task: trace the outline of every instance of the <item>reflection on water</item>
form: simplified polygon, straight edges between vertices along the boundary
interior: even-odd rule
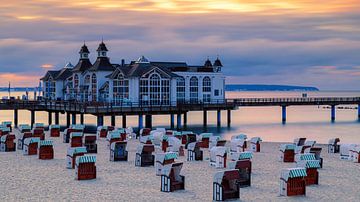
[[[331,124],[330,117],[330,110],[321,106],[291,106],[287,108],[287,122],[284,126],[281,122],[281,107],[243,107],[232,112],[232,119],[231,128],[227,128],[226,118],[227,116],[226,111],[221,112],[222,122],[222,128],[216,128],[216,112],[208,112],[208,126],[207,131],[220,134],[229,140],[232,135],[244,133],[249,137],[258,136],[262,137],[264,141],[283,142],[291,141],[296,137],[306,137],[310,139],[316,140],[320,143],[327,143],[328,139],[335,137],[340,137],[342,143],[351,142],[360,143],[360,123],[357,117],[357,106],[352,106],[352,109],[337,109],[336,114],[336,122]],[[227,92],[227,98],[264,97],[300,97],[302,92]],[[188,126],[187,130],[192,130],[200,133],[204,130],[202,126],[203,120],[203,116],[202,112],[188,112]],[[309,97],[333,97],[338,96],[349,97],[360,96],[360,92],[307,92]],[[153,127],[170,127],[170,117],[166,115],[153,116]],[[30,111],[19,111],[19,123],[30,123]],[[9,120],[13,120],[13,111],[0,111],[0,121]],[[36,112],[36,122],[40,122],[47,123],[48,115],[46,112]],[[138,116],[127,116],[127,125],[137,127]],[[96,124],[96,117],[89,115],[85,115],[85,124]],[[60,124],[66,125],[66,117],[64,113],[60,117]],[[120,116],[116,120],[117,126],[121,127],[122,121]],[[104,122],[106,125],[110,125],[110,117],[105,117]],[[25,92],[15,92],[11,96],[20,96]],[[1,92],[0,96],[6,96],[8,92]],[[78,115],[77,120],[81,119]]]

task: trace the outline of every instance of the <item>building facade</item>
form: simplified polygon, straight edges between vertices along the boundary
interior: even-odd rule
[[[81,48],[79,52],[80,56],[78,63],[73,67],[70,62],[63,68],[57,71],[49,70],[41,80],[43,83],[43,94],[45,99],[54,100],[76,100],[82,102],[110,102],[116,105],[126,106],[131,105],[175,105],[179,103],[216,103],[223,102],[225,98],[225,77],[222,72],[222,64],[218,57],[213,64],[208,58],[203,66],[191,66],[184,62],[154,62],[150,61],[143,56],[138,59],[126,65],[123,59],[121,64],[112,64],[107,56],[108,49],[102,41],[97,50],[97,60],[92,64],[89,58],[90,52],[85,44]]]

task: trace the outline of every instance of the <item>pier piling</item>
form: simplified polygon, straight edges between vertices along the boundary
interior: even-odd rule
[[[127,123],[125,122],[127,122],[127,118],[126,115],[123,115],[122,118],[122,127],[125,128],[127,127]]]
[[[336,118],[336,107],[337,106],[333,105],[331,107],[331,121],[334,122]]]
[[[227,126],[230,127],[231,125],[231,110],[227,110]]]
[[[282,123],[285,124],[287,119],[286,106],[282,106]]]
[[[52,112],[49,111],[48,114],[48,125],[51,125],[52,123]]]
[[[174,129],[175,125],[175,118],[174,114],[170,114],[170,123],[171,129]]]
[[[116,116],[115,115],[111,115],[111,126],[115,126],[116,124]]]
[[[139,131],[143,128],[143,115],[139,115],[138,123],[138,127]]]
[[[77,120],[76,119],[76,113],[72,113],[72,124],[76,124]]]
[[[179,112],[177,115],[177,128],[178,130],[181,129],[181,115]]]
[[[358,118],[360,121],[360,104],[358,104]]]
[[[55,112],[55,124],[59,125],[59,112]]]
[[[18,126],[18,109],[14,109],[14,125],[16,129]]]
[[[68,129],[70,125],[70,114],[68,111],[66,114],[66,125]]]
[[[102,115],[98,115],[97,118],[97,126],[103,126],[104,124],[104,116]]]
[[[35,122],[35,111],[33,110],[31,110],[31,128],[32,128]]]
[[[80,116],[80,124],[84,124],[84,113],[81,113]]]
[[[148,128],[152,128],[152,115],[145,115],[145,127]]]
[[[183,115],[183,123],[185,129],[187,126],[187,113],[186,111]],[[180,125],[181,125],[181,124],[180,123]]]
[[[207,127],[207,112],[205,109],[203,112],[203,127]]]
[[[217,127],[221,127],[221,110],[218,110],[217,113]]]

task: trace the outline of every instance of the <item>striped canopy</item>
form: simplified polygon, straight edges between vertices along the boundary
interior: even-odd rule
[[[60,129],[60,125],[50,125],[49,128],[52,129]]]
[[[81,132],[71,132],[70,137],[71,135],[71,139],[73,137],[82,137],[83,135],[83,133]]]
[[[316,154],[310,153],[307,153],[303,154],[299,154],[300,156],[300,160],[316,160],[315,155]]]
[[[164,137],[162,137],[164,141],[168,141],[169,137],[170,136],[164,135],[162,136]]]
[[[73,154],[74,152],[74,154],[83,153],[87,153],[87,151],[86,147],[77,147],[73,148],[74,150]]]
[[[182,133],[178,131],[174,131],[173,134],[175,136],[181,136],[182,134]]]
[[[209,138],[214,134],[212,133],[202,133],[199,135],[203,138]]]
[[[253,155],[253,153],[251,152],[240,152],[240,154],[238,160],[248,159],[252,159]]]
[[[118,138],[122,137],[121,136],[121,135],[119,131],[111,131],[109,137],[110,135],[109,140],[111,139]]]
[[[304,168],[290,168],[282,170],[281,175],[281,177],[287,181],[290,178],[302,177],[306,177],[307,176],[306,169]]]
[[[10,121],[3,121],[2,124],[5,125],[9,125],[10,124],[11,126],[12,122]]]
[[[41,140],[39,144],[39,146],[52,146],[53,145],[53,141],[51,140]]]
[[[177,153],[173,152],[166,152],[165,155],[164,159],[166,160],[175,159],[177,158]]]
[[[75,124],[70,126],[71,129],[84,130],[85,126],[81,124]]]
[[[96,161],[96,156],[80,156],[76,158],[76,164],[79,165],[81,163],[95,163]]]
[[[1,127],[0,130],[3,132],[10,132],[10,128],[6,127]]]
[[[320,168],[321,166],[320,165],[320,161],[318,160],[307,160],[309,161],[304,161],[306,162],[305,167],[306,168]]]
[[[33,127],[35,128],[40,127],[44,127],[44,123],[34,123]]]
[[[181,134],[184,135],[193,134],[193,132],[191,131],[182,131]]]

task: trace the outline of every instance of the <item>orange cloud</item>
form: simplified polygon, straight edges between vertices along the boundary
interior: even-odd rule
[[[39,67],[46,69],[50,69],[54,67],[54,65],[50,64],[44,64]]]
[[[26,75],[10,73],[0,73],[0,86],[8,86],[8,83],[11,82],[11,86],[14,87],[35,86],[37,86],[39,81],[40,77],[36,75]]]

